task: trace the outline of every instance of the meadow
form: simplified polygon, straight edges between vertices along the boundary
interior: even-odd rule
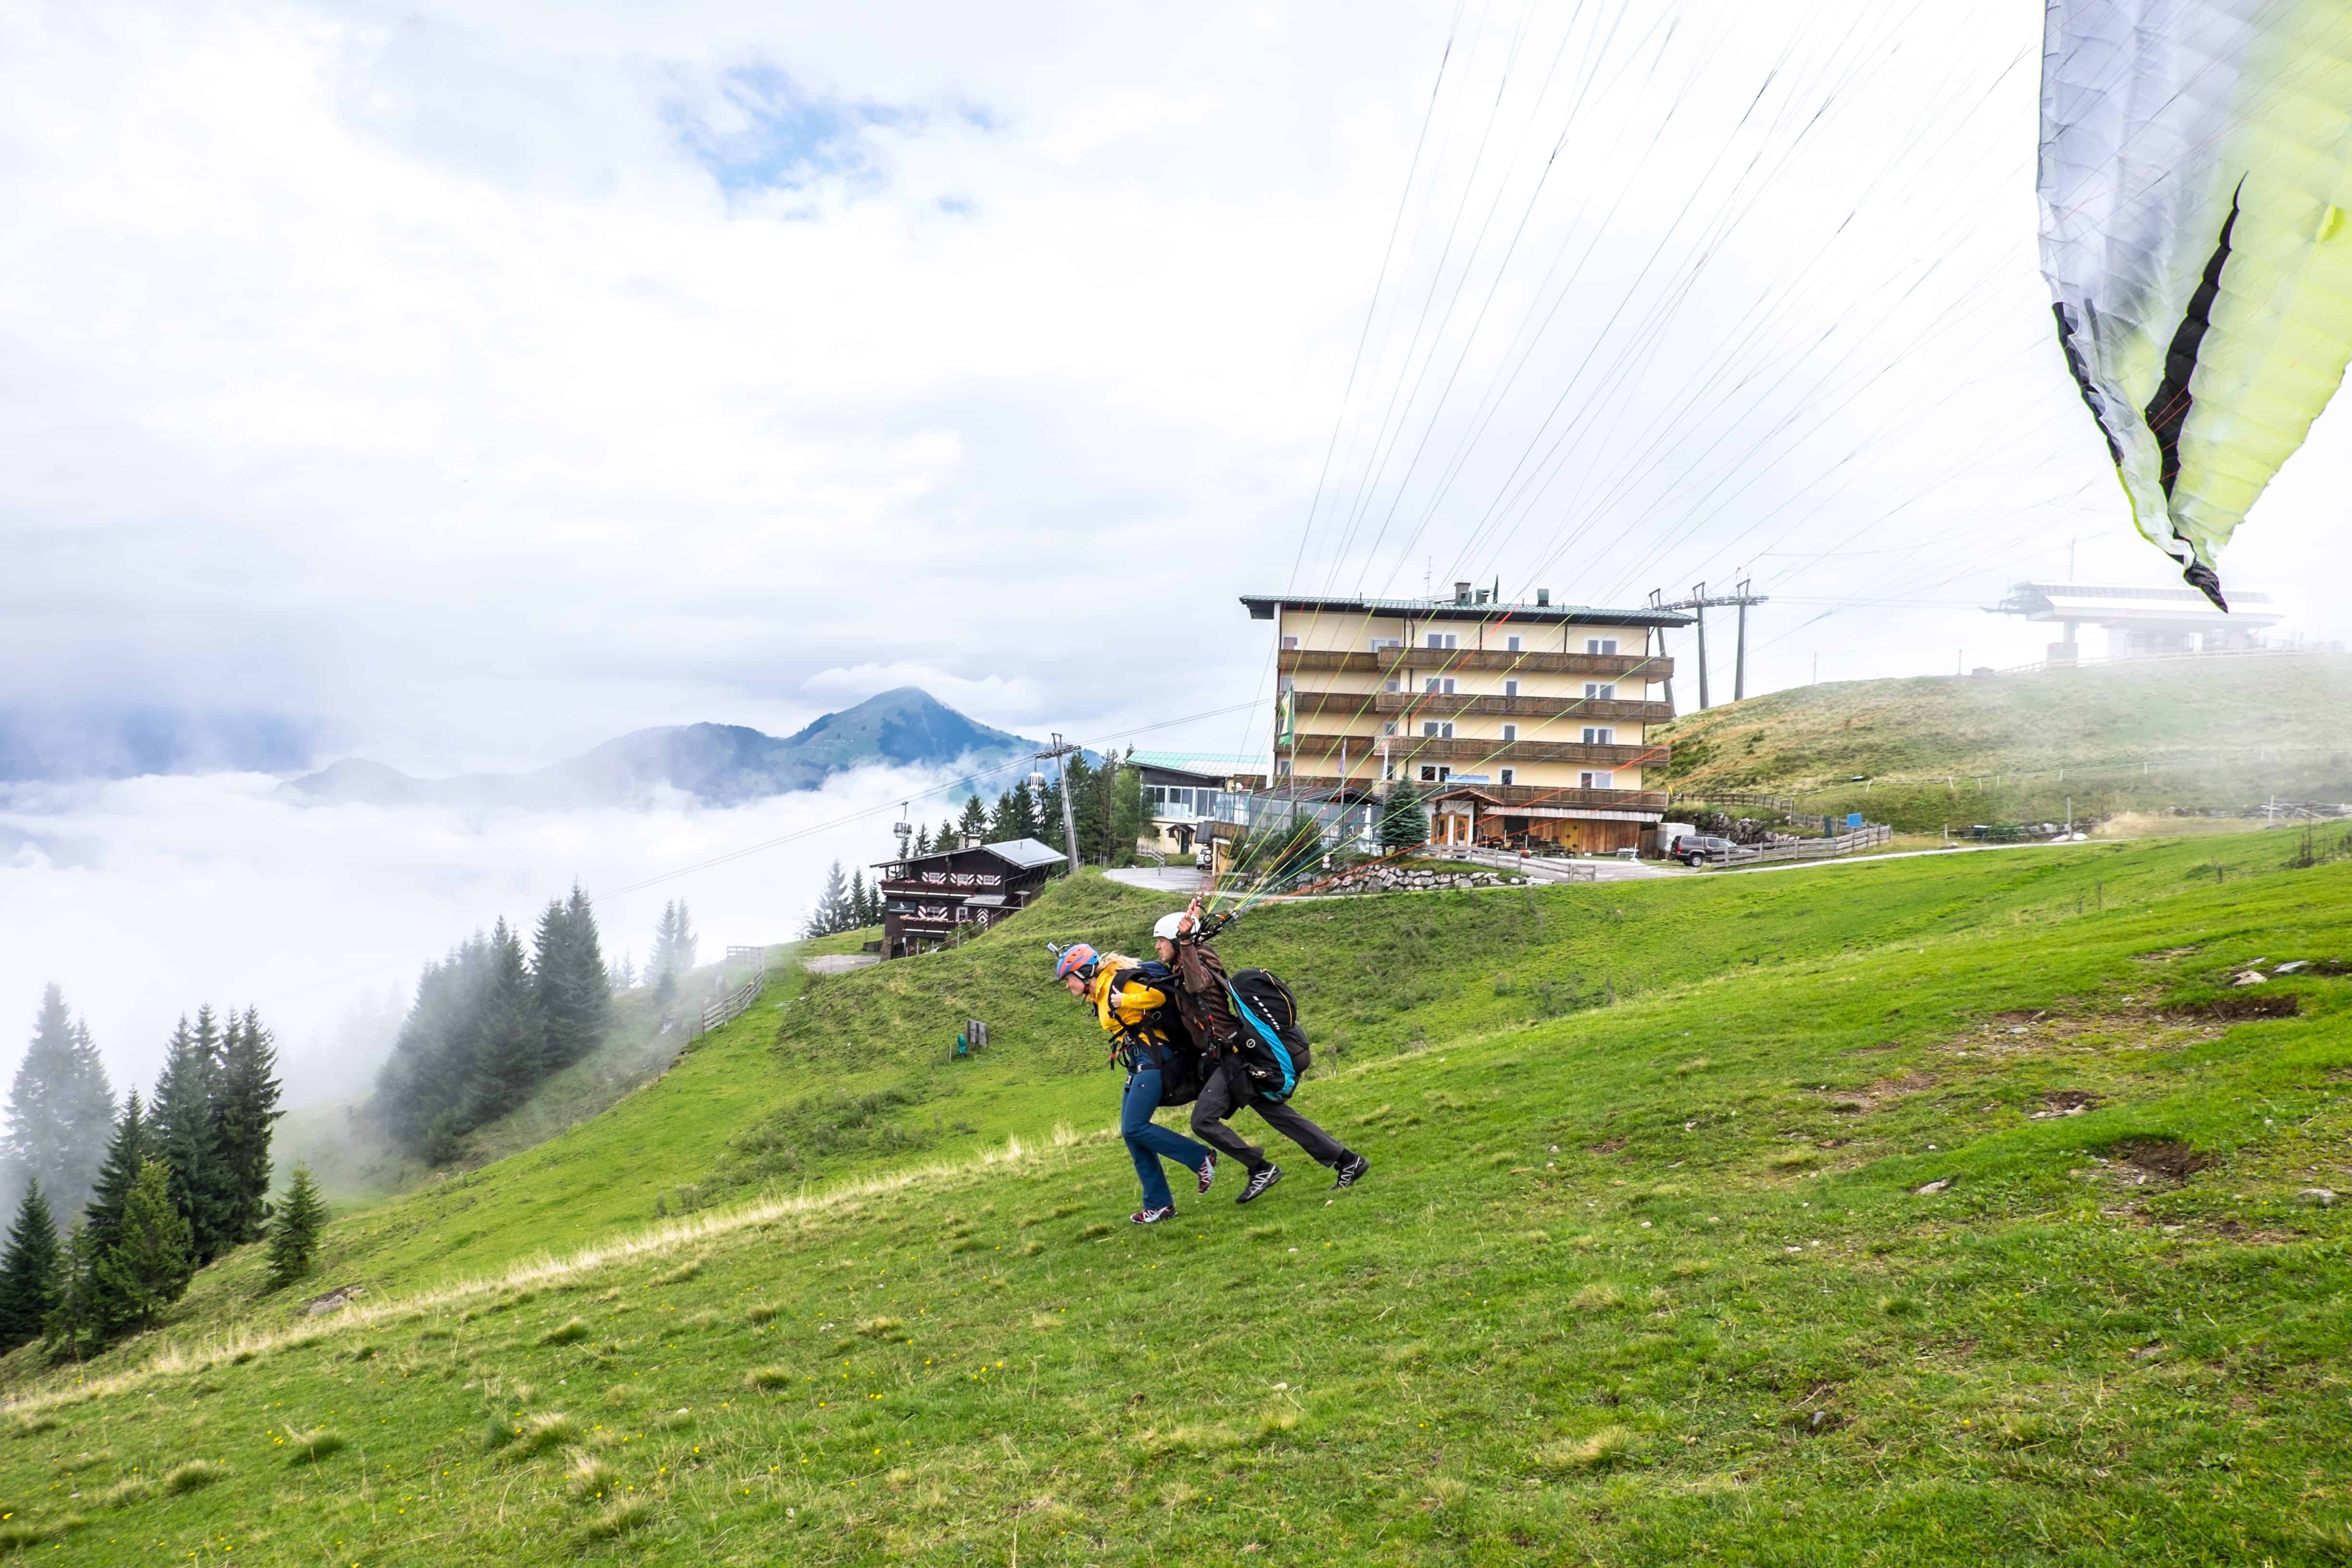
[[[182,1322],[79,1370],[6,1363],[15,1396],[0,1422],[0,1541],[56,1563],[898,1562],[2312,1563],[2352,1559],[2345,1211],[2332,1194],[2352,1188],[2352,862],[2301,866],[2294,834],[2039,848],[1747,876],[1297,904],[1253,914],[1224,945],[1297,984],[1319,1053],[1298,1103],[1372,1159],[1370,1178],[1342,1194],[1304,1160],[1257,1205],[1235,1209],[1228,1179],[1168,1225],[1140,1230],[1097,1037],[1042,974],[1046,936],[1139,942],[1159,903],[1089,876],[961,951],[818,979],[782,966],[763,1005],[602,1115],[539,1148],[338,1223],[319,1284],[366,1287],[342,1311],[307,1317],[241,1254],[201,1279]],[[945,1043],[966,1015],[991,1018],[990,1053],[950,1063]]]

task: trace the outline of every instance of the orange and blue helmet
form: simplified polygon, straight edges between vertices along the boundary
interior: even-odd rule
[[[1090,982],[1098,964],[1098,956],[1095,949],[1086,943],[1076,943],[1058,953],[1055,979],[1062,983],[1074,973]]]

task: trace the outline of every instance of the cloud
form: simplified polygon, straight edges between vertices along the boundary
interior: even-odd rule
[[[44,984],[55,981],[89,1022],[118,1087],[152,1082],[173,1019],[207,1000],[217,1007],[256,1005],[278,1031],[291,1082],[348,1086],[349,1065],[321,1060],[353,1005],[412,985],[421,963],[501,916],[524,927],[577,877],[594,897],[608,957],[646,959],[659,909],[671,897],[689,902],[706,951],[793,937],[830,860],[877,858],[894,847],[887,831],[902,800],[915,796],[928,818],[950,815],[942,772],[876,768],[838,777],[824,788],[730,810],[526,812],[304,806],[287,801],[268,775],[217,773],[18,790],[0,802],[0,1027],[19,1012],[26,1034]],[[689,866],[692,875],[619,890]],[[704,863],[759,845],[755,852],[716,866]],[[13,1070],[14,1047],[0,1053],[0,1071]]]

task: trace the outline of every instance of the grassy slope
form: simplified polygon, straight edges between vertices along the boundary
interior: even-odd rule
[[[2317,655],[2081,668],[1991,679],[1935,678],[1832,683],[1798,688],[1686,716],[1658,734],[1675,745],[1673,787],[1806,792],[1801,809],[1822,814],[1859,810],[1905,827],[1936,832],[1944,824],[2062,817],[2071,794],[2078,816],[2138,807],[2255,803],[2273,792],[2285,798],[2352,796],[2352,748],[2343,743],[2352,709],[2352,659]],[[1873,776],[1869,791],[1841,783],[1857,773]]]
[[[1590,1554],[1613,1562],[2330,1562],[2352,1552],[2342,1480],[2347,1224],[2295,1191],[2345,1185],[2352,980],[2281,980],[2304,1016],[2227,1025],[2158,1005],[2209,998],[2244,961],[2352,954],[2352,865],[2283,872],[2281,834],[2198,845],[2047,850],[1677,884],[1304,907],[1265,916],[1253,938],[1355,1042],[1304,1101],[1376,1160],[1366,1187],[1328,1205],[1309,1167],[1245,1215],[1214,1201],[1153,1232],[1111,1224],[1133,1196],[1123,1152],[1097,1135],[673,1226],[642,1252],[399,1303],[213,1359],[164,1360],[100,1395],[30,1407],[0,1448],[0,1503],[28,1535],[64,1528],[50,1560],[550,1561],[577,1549],[667,1562],[1003,1561],[1018,1542],[1031,1562],[1209,1560],[1264,1542],[1269,1561],[1500,1562]],[[759,1113],[746,1080],[793,1059],[742,1030],[558,1143],[484,1173],[443,1223],[492,1226],[510,1253],[599,1231],[572,1209],[625,1217],[705,1124]],[[924,963],[964,1002],[996,951],[979,945],[813,986],[809,1011],[838,1026],[914,1005]],[[1037,1115],[1109,1109],[1105,1078],[1036,1071],[1093,1042],[1042,1012],[1038,1041],[961,1070],[975,1100],[1018,1058]],[[1620,1005],[1528,1022],[1527,980],[1622,973]],[[2183,1182],[2140,1180],[2121,1152],[2150,1138],[2185,1141],[2219,1162]],[[1058,901],[1118,931],[1154,907],[1083,881]],[[138,1483],[197,1458],[227,1467],[217,1484],[142,1500]],[[323,1424],[350,1443],[315,1464],[290,1463],[285,1430]],[[2084,1115],[2034,1120],[2055,1090],[2098,1097]],[[1028,963],[1034,933],[1005,930],[1003,964]]]

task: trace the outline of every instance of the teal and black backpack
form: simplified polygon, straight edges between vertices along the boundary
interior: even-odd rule
[[[1310,1047],[1299,1022],[1296,998],[1282,979],[1265,969],[1246,969],[1229,975],[1225,984],[1242,1026],[1234,1064],[1255,1098],[1276,1104],[1287,1100],[1310,1064]]]

